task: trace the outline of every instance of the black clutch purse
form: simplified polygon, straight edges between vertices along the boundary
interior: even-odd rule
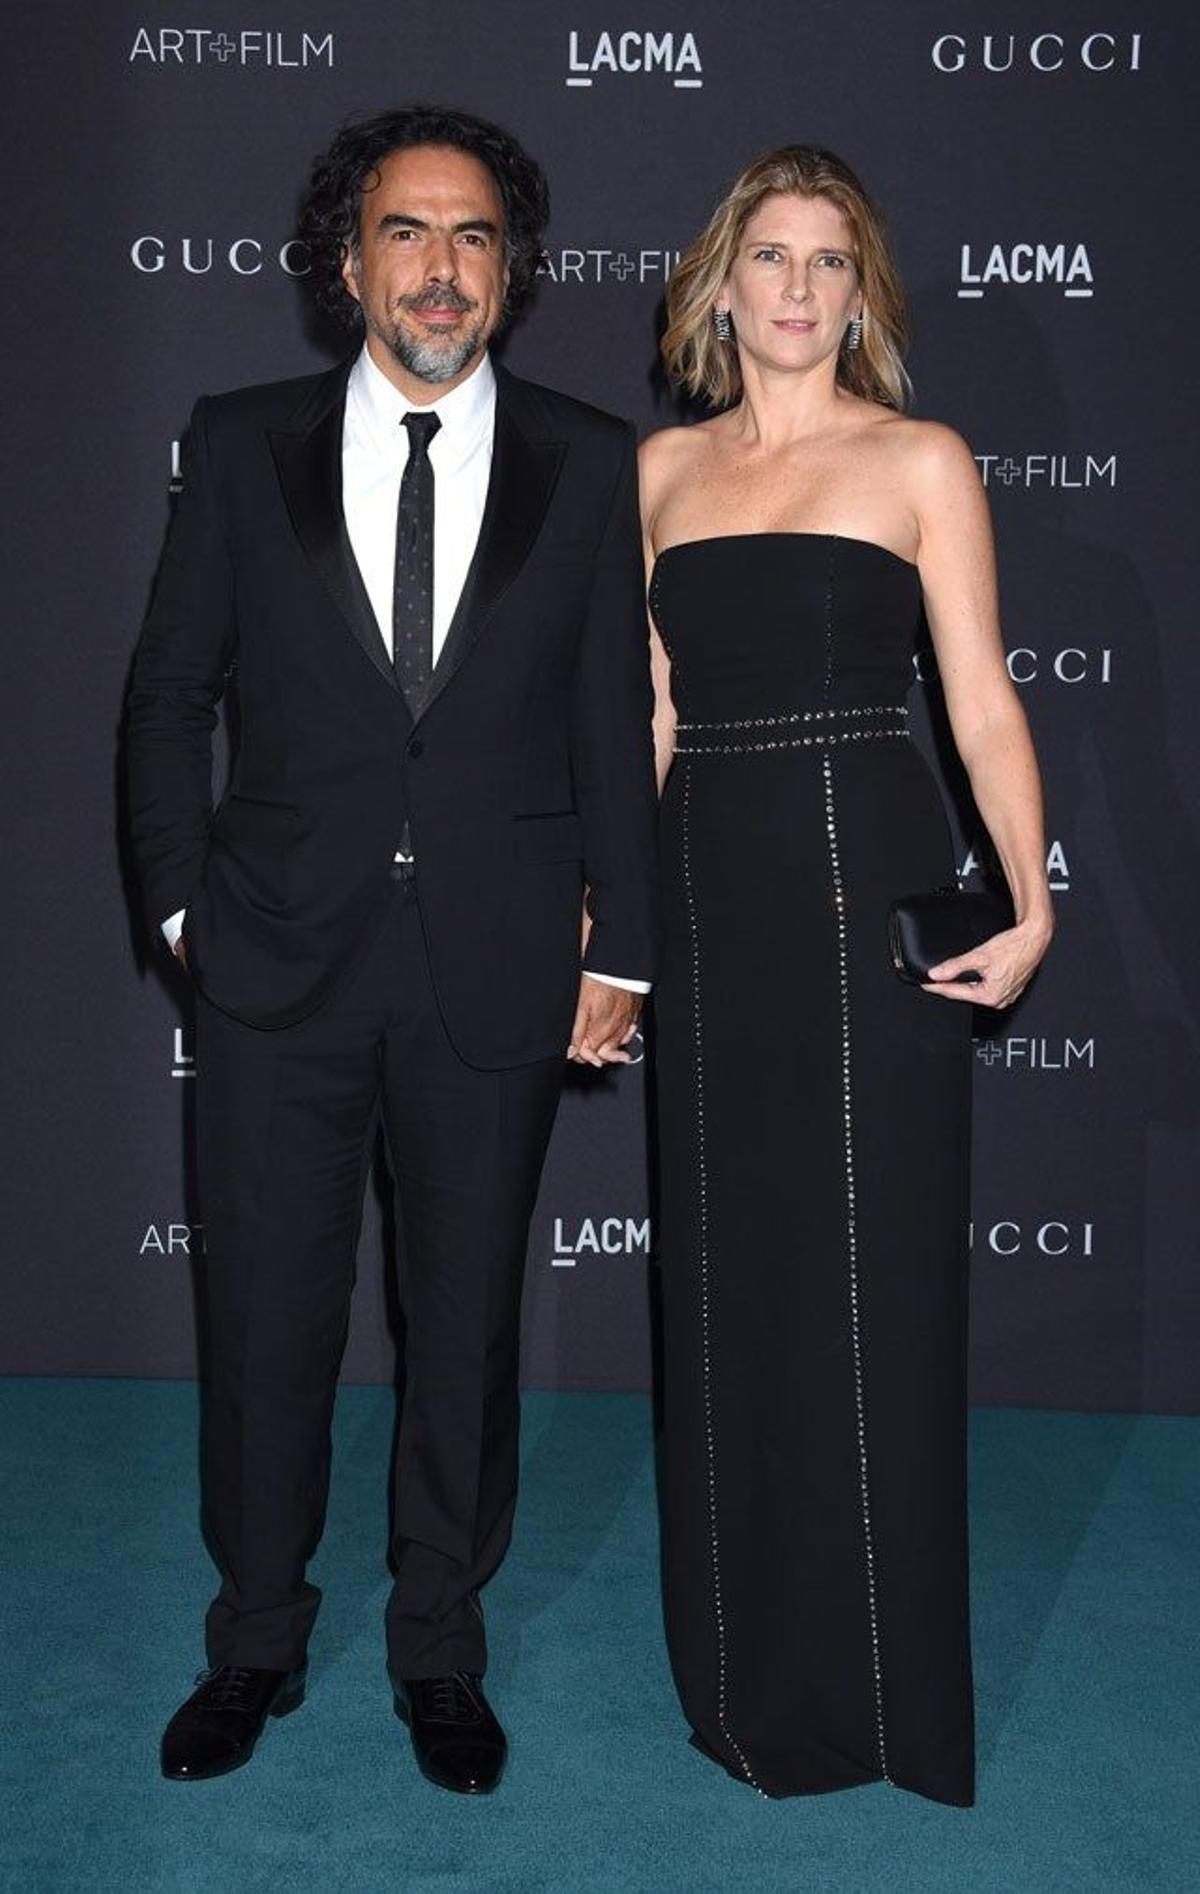
[[[912,984],[925,984],[930,967],[965,953],[988,938],[1015,925],[1014,909],[1009,894],[988,890],[965,893],[952,886],[903,897],[890,906],[888,921],[891,960],[899,979]],[[978,982],[980,975],[960,975],[967,983]]]

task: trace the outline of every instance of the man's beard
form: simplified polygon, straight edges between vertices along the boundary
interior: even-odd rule
[[[403,369],[421,381],[436,384],[452,380],[479,351],[486,338],[484,325],[479,322],[458,337],[415,336],[401,327],[399,320],[385,321],[368,320],[368,327],[388,349]],[[476,307],[466,299],[453,295],[438,298],[414,297],[403,302],[402,308],[445,307],[467,310]]]

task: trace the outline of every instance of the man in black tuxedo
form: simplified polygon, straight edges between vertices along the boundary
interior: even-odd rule
[[[315,168],[303,223],[319,293],[366,330],[361,352],[332,372],[199,401],[192,417],[184,483],[134,667],[128,722],[132,821],[151,924],[162,927],[197,985],[197,1150],[207,1252],[208,1382],[204,1429],[204,1522],[222,1579],[206,1621],[210,1672],[167,1727],[161,1766],[177,1780],[216,1775],[247,1761],[267,1719],[299,1705],[318,1593],[304,1575],[324,1526],[332,1403],[346,1331],[367,1161],[380,1114],[394,1172],[407,1357],[395,1497],[394,1585],[387,1612],[389,1672],[422,1769],[446,1788],[480,1792],[499,1780],[506,1742],[481,1688],[486,1655],[480,1591],[505,1554],[516,1496],[519,1304],[527,1230],[567,1057],[595,1065],[622,1060],[655,966],[655,798],[633,432],[614,418],[492,366],[487,344],[532,285],[549,205],[542,173],[506,132],[457,112],[418,106],[347,127]],[[218,698],[234,679],[242,734],[227,795],[211,809],[211,737]]]

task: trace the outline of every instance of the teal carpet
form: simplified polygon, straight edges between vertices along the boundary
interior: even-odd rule
[[[980,1736],[979,1807],[946,1810],[882,1786],[786,1803],[766,1803],[702,1760],[687,1744],[668,1677],[660,1630],[649,1403],[633,1396],[526,1396],[524,1489],[514,1550],[489,1595],[492,1693],[510,1730],[512,1762],[498,1795],[478,1801],[448,1797],[420,1779],[391,1710],[382,1664],[382,1531],[392,1403],[385,1389],[344,1389],[339,1404],[332,1513],[315,1575],[326,1590],[307,1704],[269,1729],[250,1767],[209,1785],[167,1785],[157,1775],[157,1734],[201,1661],[198,1632],[211,1575],[194,1527],[194,1388],[185,1384],[11,1380],[0,1384],[4,1548],[0,1632],[4,1669],[0,1886],[15,1890],[177,1890],[477,1894],[714,1890],[1012,1893],[1200,1888],[1197,1650],[1199,1424],[1188,1420],[984,1410],[973,1416],[975,1610]]]

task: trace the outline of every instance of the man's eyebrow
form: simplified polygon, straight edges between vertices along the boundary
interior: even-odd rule
[[[382,230],[389,228],[406,228],[423,231],[433,228],[427,220],[406,213],[388,213],[381,217],[377,227]],[[484,218],[462,220],[451,227],[453,233],[476,232],[499,237],[499,228],[493,220]]]

